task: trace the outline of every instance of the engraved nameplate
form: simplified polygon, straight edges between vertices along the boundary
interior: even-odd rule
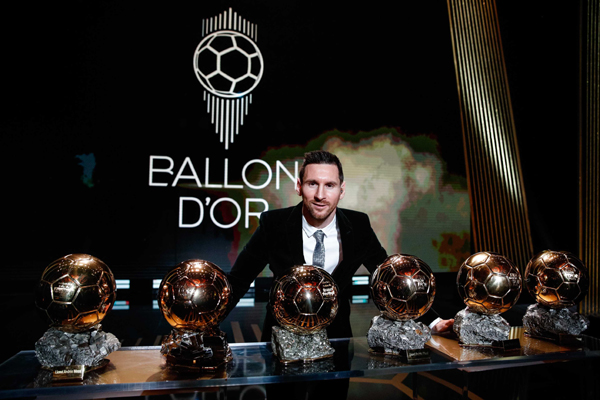
[[[409,349],[401,351],[402,357],[408,362],[418,362],[429,361],[431,356],[429,349]]]
[[[52,368],[52,381],[83,381],[84,376],[87,368],[83,365],[72,365],[70,366],[64,366]]]

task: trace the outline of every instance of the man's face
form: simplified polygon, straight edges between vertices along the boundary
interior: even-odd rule
[[[338,202],[344,197],[345,182],[340,182],[338,169],[336,165],[324,164],[310,164],[305,167],[303,182],[302,184],[298,178],[296,189],[297,193],[303,198],[303,213],[309,224],[317,228],[322,228],[328,225],[333,219]]]

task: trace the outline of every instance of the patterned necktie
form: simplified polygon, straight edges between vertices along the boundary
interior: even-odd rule
[[[313,255],[313,265],[324,269],[325,263],[325,252],[324,239],[325,233],[321,230],[317,230],[314,234],[315,240],[316,238],[316,243]]]

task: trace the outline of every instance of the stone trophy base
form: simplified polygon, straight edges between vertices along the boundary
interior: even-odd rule
[[[420,322],[416,322],[412,320],[402,321],[396,321],[388,319],[382,316],[376,316],[371,320],[371,325],[367,334],[367,339],[371,352],[376,354],[399,357],[404,361],[409,363],[414,362],[425,362],[430,360],[430,354],[429,350],[424,348],[425,343],[431,339],[431,332],[430,328]]]
[[[52,372],[52,381],[82,381],[86,373],[106,367],[110,361],[104,357],[120,348],[120,342],[113,334],[102,331],[100,323],[86,331],[80,332],[66,332],[56,328],[49,328],[35,344],[36,356],[44,369]]]
[[[215,370],[225,365],[233,359],[231,350],[226,339],[226,334],[218,329],[214,329],[204,332],[188,331],[173,329],[170,335],[163,339],[161,353],[165,356],[167,365],[179,371],[196,373],[205,370]]]
[[[454,330],[459,338],[459,346],[464,347],[489,348],[504,351],[508,351],[520,348],[520,343],[518,339],[509,339],[510,326],[506,320],[497,314],[490,315],[472,312],[467,308],[458,312],[455,317]]]
[[[581,344],[579,336],[589,325],[589,320],[577,312],[566,308],[558,309],[554,309],[538,304],[534,304],[529,306],[526,313],[523,318],[523,324],[526,336],[554,342],[565,345],[577,345]]]
[[[325,329],[320,330],[310,334],[304,335],[297,334],[283,328],[277,326],[272,328],[272,333],[271,344],[274,355],[278,357],[281,363],[285,364],[297,362],[312,362],[332,357],[335,351],[330,343]]]

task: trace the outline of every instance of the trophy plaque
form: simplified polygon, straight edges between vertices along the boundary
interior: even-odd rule
[[[112,272],[104,262],[90,255],[84,254],[70,254],[55,261],[46,268],[36,289],[35,303],[44,318],[50,323],[50,327],[35,344],[36,356],[44,369],[51,370],[53,381],[68,380],[82,381],[87,372],[105,367],[110,361],[104,358],[110,353],[120,348],[120,343],[114,335],[103,331],[100,323],[112,308],[116,297],[116,284]]]
[[[505,256],[491,252],[480,252],[472,255],[461,265],[457,277],[457,288],[467,307],[459,312],[455,317],[454,330],[458,336],[460,345],[466,347],[485,347],[496,348],[500,350],[510,350],[520,348],[519,339],[509,339],[510,327],[508,323],[500,314],[510,309],[517,301],[521,293],[522,281],[518,268]]]
[[[227,341],[225,333],[220,330],[218,325],[226,316],[231,293],[231,287],[224,272],[217,266],[209,261],[195,259],[181,262],[170,270],[163,279],[160,285],[158,296],[159,307],[164,317],[173,328],[171,334],[163,339],[161,353],[165,356],[167,365],[181,371],[192,372],[217,369],[232,360],[232,353]]]
[[[430,359],[429,350],[424,348],[425,343],[431,339],[431,331],[429,327],[422,323],[413,320],[423,315],[431,308],[435,296],[436,286],[434,276],[429,266],[419,258],[408,255],[397,254],[389,256],[376,270],[371,277],[371,292],[374,302],[381,314],[373,318],[367,336],[370,352],[392,356],[398,356],[407,362],[422,362]]]
[[[325,329],[333,320],[337,314],[338,304],[338,288],[330,274],[320,268],[311,265],[293,266],[287,274],[277,279],[270,291],[270,302],[271,312],[280,326],[273,327],[271,344],[273,352],[283,364],[295,362],[309,362],[328,358],[333,356],[334,350],[330,343]]]
[[[583,262],[569,252],[546,250],[537,254],[529,261],[525,273],[526,287],[537,303],[529,306],[523,318],[523,324],[526,336],[558,342],[562,344],[576,344],[579,340],[578,336],[589,326],[589,320],[574,310],[575,306],[586,296],[589,286],[589,278],[588,271]]]

